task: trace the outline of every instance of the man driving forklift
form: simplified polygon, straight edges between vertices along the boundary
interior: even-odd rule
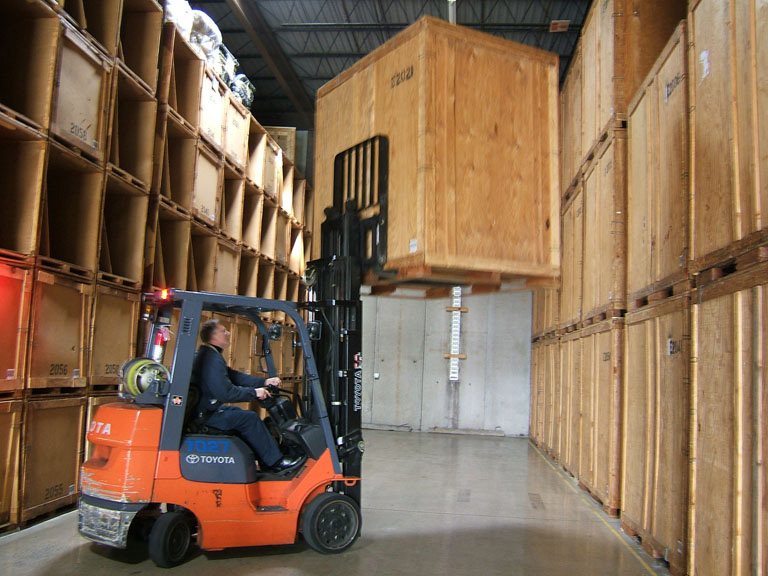
[[[263,400],[271,397],[269,386],[280,387],[281,378],[275,377],[265,379],[240,372],[228,367],[221,352],[230,345],[231,334],[217,318],[204,322],[199,333],[202,343],[195,355],[191,380],[200,389],[200,398],[196,407],[194,423],[198,426],[204,425],[222,431],[232,430],[239,434],[252,448],[262,469],[266,468],[272,471],[282,471],[290,468],[302,461],[300,456],[291,457],[283,455],[276,442],[259,416],[255,412],[223,404],[234,402],[246,402],[254,399]]]

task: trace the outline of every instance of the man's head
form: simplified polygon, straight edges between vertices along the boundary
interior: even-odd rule
[[[221,322],[217,319],[212,319],[203,323],[200,332],[200,338],[205,343],[213,345],[223,349],[229,346],[231,334]]]

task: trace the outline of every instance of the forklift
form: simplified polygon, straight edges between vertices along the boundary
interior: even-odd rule
[[[98,543],[124,549],[135,540],[128,533],[147,539],[150,558],[160,567],[170,568],[185,561],[194,545],[207,552],[235,547],[295,544],[300,533],[309,547],[323,554],[341,553],[353,545],[361,533],[361,474],[364,445],[361,428],[362,396],[362,308],[360,297],[362,278],[366,272],[382,273],[386,257],[386,206],[389,149],[386,137],[376,136],[343,152],[334,159],[334,204],[326,209],[321,231],[321,258],[308,263],[304,281],[306,292],[303,303],[169,288],[144,294],[146,354],[126,361],[120,369],[120,401],[98,407],[86,432],[93,451],[81,468],[81,495],[78,506],[78,529],[83,536]],[[260,468],[250,447],[234,433],[195,424],[194,414],[199,392],[190,380],[203,312],[232,315],[252,321],[262,338],[262,354],[269,377],[277,375],[269,341],[281,337],[281,324],[267,320],[271,312],[281,313],[297,327],[293,345],[303,358],[302,392],[294,397],[278,388],[272,388],[273,397],[261,402],[269,414],[269,428],[284,452],[302,458],[297,466],[278,472]],[[174,308],[180,310],[175,346],[165,351]],[[166,352],[171,354],[170,370],[162,363]]]

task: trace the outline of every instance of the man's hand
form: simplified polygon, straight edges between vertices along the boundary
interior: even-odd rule
[[[265,384],[266,387],[272,386],[276,387],[280,387],[281,385],[281,379],[278,377],[273,377],[266,379]]]
[[[259,400],[265,400],[266,398],[270,398],[271,396],[270,392],[265,388],[255,388],[256,398]]]

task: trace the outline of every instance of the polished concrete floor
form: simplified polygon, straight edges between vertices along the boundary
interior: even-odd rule
[[[666,575],[668,570],[620,531],[618,521],[607,518],[589,497],[577,488],[574,482],[525,439],[369,430],[365,434],[367,448],[364,460],[363,527],[361,539],[343,555],[323,556],[309,549],[302,541],[293,546],[240,549],[194,555],[188,562],[171,570],[173,574],[203,576],[272,575],[276,576],[313,575],[465,575],[470,576],[519,575]],[[78,535],[76,512],[71,512],[18,532],[0,537],[0,574],[5,576],[132,575],[162,572],[147,557],[146,550],[118,551],[88,542]]]

